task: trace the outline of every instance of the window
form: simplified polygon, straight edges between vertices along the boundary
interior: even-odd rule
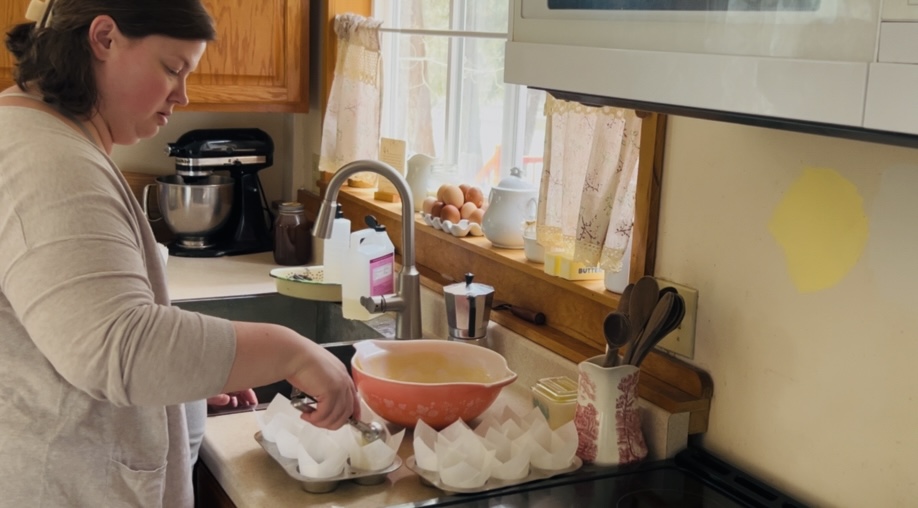
[[[437,159],[435,174],[441,182],[473,183],[487,189],[509,174],[512,167],[520,167],[525,178],[538,185],[541,173],[544,138],[544,92],[503,83],[504,49],[508,34],[510,0],[375,0],[373,17],[381,20],[384,89],[381,136],[406,140],[409,154],[425,153]]]

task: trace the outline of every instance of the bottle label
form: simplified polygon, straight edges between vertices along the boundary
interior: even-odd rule
[[[394,293],[394,279],[393,275],[394,259],[394,253],[390,253],[381,256],[370,261],[370,296],[379,296]]]

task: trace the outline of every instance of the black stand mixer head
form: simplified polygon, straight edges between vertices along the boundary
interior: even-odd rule
[[[197,239],[183,239],[181,234],[169,247],[171,255],[194,257],[210,257],[271,251],[273,247],[272,227],[273,217],[268,206],[257,172],[273,164],[274,143],[270,136],[260,129],[209,129],[193,130],[183,134],[176,142],[167,144],[167,154],[176,159],[176,173],[189,185],[205,181],[215,171],[228,171],[233,181],[233,189],[230,215],[226,222],[203,243]]]

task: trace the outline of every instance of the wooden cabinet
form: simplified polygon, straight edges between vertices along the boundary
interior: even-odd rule
[[[203,0],[216,22],[218,39],[210,43],[196,71],[188,78],[188,92],[191,104],[183,110],[206,111],[251,111],[308,112],[309,52],[309,0]],[[0,8],[0,25],[6,30],[15,23],[21,22],[29,0],[6,0]],[[0,87],[5,88],[12,84],[12,58],[6,50],[0,56]]]
[[[5,44],[7,31],[14,25],[26,21],[24,15],[30,0],[6,0],[0,4],[0,29],[2,29],[2,37],[3,43],[0,52],[0,90],[7,88],[13,84],[12,72],[13,68],[13,60],[12,56],[6,48]]]
[[[194,467],[195,508],[236,508],[235,505],[207,467],[200,459]]]
[[[291,111],[304,112],[308,110],[309,0],[205,0],[208,9],[215,18],[218,33],[217,40],[210,43],[196,71],[188,78],[188,91],[191,104],[187,109],[213,111]]]

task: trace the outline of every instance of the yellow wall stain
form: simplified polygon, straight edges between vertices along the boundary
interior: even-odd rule
[[[793,183],[777,206],[768,225],[769,230],[778,243],[783,248],[790,276],[797,289],[802,292],[813,292],[829,288],[840,282],[856,263],[865,248],[868,237],[868,221],[863,205],[863,201],[855,185],[833,170],[821,168],[809,168]]]

